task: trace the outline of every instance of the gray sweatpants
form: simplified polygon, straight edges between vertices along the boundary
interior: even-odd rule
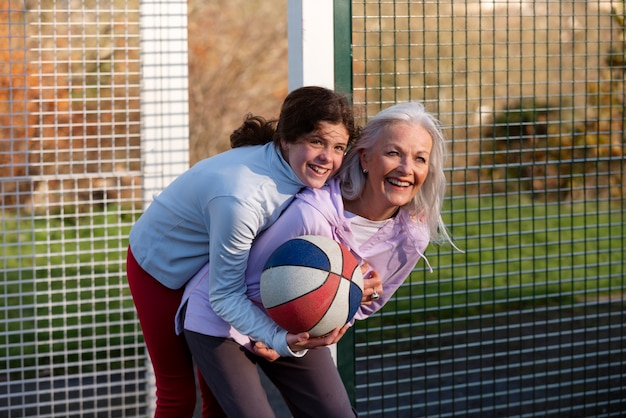
[[[306,417],[345,418],[357,416],[352,406],[328,348],[310,349],[305,356],[299,358],[282,357],[272,363],[256,355],[232,340],[209,336],[185,330],[185,337],[202,375],[225,412],[230,417],[273,418],[274,414],[262,385],[256,365],[258,364],[267,376],[281,393],[294,418],[302,418]]]

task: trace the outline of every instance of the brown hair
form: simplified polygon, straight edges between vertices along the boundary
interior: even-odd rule
[[[349,135],[348,146],[355,142],[358,133],[358,129],[355,123],[353,109],[346,97],[326,88],[314,86],[305,86],[292,91],[284,100],[278,120],[267,120],[263,117],[247,114],[242,125],[233,132],[230,137],[231,144],[233,148],[250,145],[260,145],[273,141],[278,148],[282,139],[289,144],[296,142],[300,136],[313,132],[320,122],[341,123],[346,127]]]

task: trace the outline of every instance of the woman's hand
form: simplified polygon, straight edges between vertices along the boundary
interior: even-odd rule
[[[347,331],[350,326],[351,325],[347,324],[342,327],[337,327],[331,332],[323,336],[311,338],[308,333],[293,334],[289,333],[287,335],[287,341],[291,350],[295,352],[301,351],[307,349],[313,349],[337,343]],[[264,343],[256,341],[252,347],[252,351],[258,356],[263,358],[270,362],[277,360],[280,357],[276,351],[267,347]]]
[[[270,362],[272,362],[276,360],[280,357],[278,353],[274,350],[269,348],[262,342],[256,341],[252,347],[252,351],[258,356],[263,358]]]
[[[366,273],[364,272],[364,289],[362,299],[362,305],[370,306],[372,302],[378,300],[383,291],[382,282],[380,275],[374,270],[370,270],[370,271]],[[361,267],[363,272],[368,270],[369,266],[367,263],[364,263]]]
[[[287,334],[287,342],[291,350],[295,352],[307,349],[313,349],[330,345],[337,343],[344,335],[349,327],[349,325],[347,324],[342,327],[338,327],[329,333],[325,335],[317,337],[312,337],[307,333],[292,334],[290,333]]]

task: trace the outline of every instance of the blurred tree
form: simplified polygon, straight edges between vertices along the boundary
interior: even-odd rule
[[[217,0],[211,1],[189,0],[189,86],[190,122],[190,164],[194,163],[201,159],[229,149],[229,135],[241,123],[248,112],[270,118],[278,116],[282,102],[288,91],[287,34],[287,0],[262,1],[238,0]]]

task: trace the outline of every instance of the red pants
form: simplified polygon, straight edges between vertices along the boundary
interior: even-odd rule
[[[127,256],[127,278],[142,330],[146,346],[153,366],[156,383],[156,405],[155,418],[178,418],[193,417],[196,401],[196,384],[192,357],[183,335],[176,335],[174,326],[175,316],[181,301],[184,289],[173,290],[164,286],[140,267],[129,248]],[[199,373],[198,378],[203,400],[202,418],[226,417],[226,416]]]

